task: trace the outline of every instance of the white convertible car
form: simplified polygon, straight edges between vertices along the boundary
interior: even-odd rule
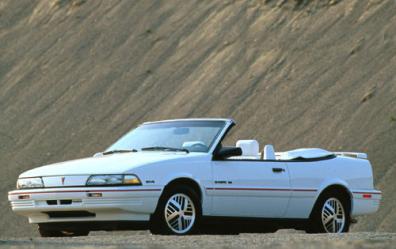
[[[377,212],[382,193],[374,189],[372,168],[365,153],[331,152],[321,149],[300,149],[284,152],[275,152],[272,145],[265,145],[261,151],[257,140],[238,140],[235,146],[224,146],[222,142],[228,132],[235,124],[232,119],[182,119],[144,123],[125,135],[105,151],[96,154],[91,158],[70,161],[36,168],[22,173],[17,182],[17,190],[9,192],[8,197],[14,212],[29,218],[29,223],[37,223],[41,236],[83,236],[94,230],[149,229],[156,234],[190,234],[206,227],[218,227],[222,224],[228,224],[222,228],[250,228],[256,231],[270,232],[280,228],[291,227],[317,233],[346,233],[356,216]]]

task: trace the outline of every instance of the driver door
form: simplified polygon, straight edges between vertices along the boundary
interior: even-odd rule
[[[225,159],[227,160],[212,161],[212,167],[213,181],[211,187],[207,189],[208,194],[212,196],[212,210],[211,215],[216,216],[247,217],[279,218],[283,217],[286,211],[291,194],[289,179],[289,174],[286,163],[260,160],[251,160]]]

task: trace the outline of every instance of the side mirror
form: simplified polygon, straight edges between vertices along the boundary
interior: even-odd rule
[[[214,155],[214,159],[220,160],[228,158],[234,156],[240,156],[242,155],[242,151],[240,147],[223,147]]]

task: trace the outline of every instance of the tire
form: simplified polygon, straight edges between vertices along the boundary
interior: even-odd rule
[[[350,203],[348,199],[345,194],[336,193],[335,191],[331,191],[320,196],[315,206],[311,216],[309,224],[305,232],[312,233],[345,233],[349,231],[350,223]]]
[[[152,234],[175,235],[183,235],[196,233],[202,216],[202,211],[198,194],[191,188],[187,186],[179,186],[166,190],[160,199],[157,208],[150,221],[150,230]]]
[[[41,237],[69,237],[86,236],[88,235],[90,231],[86,230],[78,230],[74,231],[64,230],[65,231],[57,230],[49,229],[49,228],[45,226],[39,225],[38,228],[39,233]]]

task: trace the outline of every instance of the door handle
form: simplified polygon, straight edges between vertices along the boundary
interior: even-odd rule
[[[285,171],[285,169],[283,168],[272,168],[272,171],[275,173],[280,173]]]

